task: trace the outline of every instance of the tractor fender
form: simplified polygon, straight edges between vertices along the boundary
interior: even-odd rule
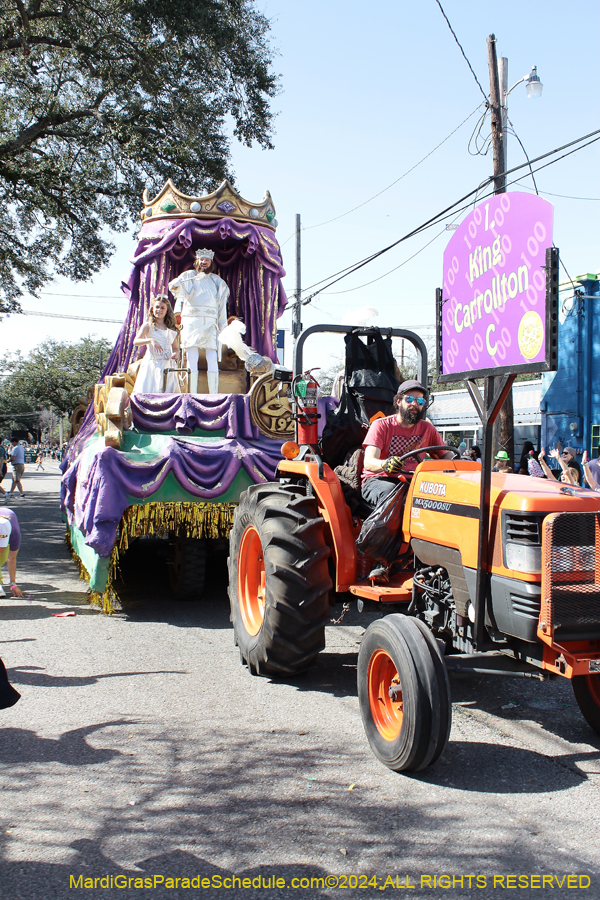
[[[346,592],[356,580],[356,564],[357,554],[355,529],[351,512],[346,502],[338,477],[326,463],[322,463],[322,476],[319,477],[318,462],[288,460],[284,459],[279,463],[278,470],[282,475],[303,475],[311,485],[318,504],[320,514],[326,522],[331,553],[335,564],[335,591]]]

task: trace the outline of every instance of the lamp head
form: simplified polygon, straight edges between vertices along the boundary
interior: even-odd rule
[[[542,96],[543,85],[537,73],[537,67],[533,66],[530,74],[524,78],[528,98],[538,98]]]

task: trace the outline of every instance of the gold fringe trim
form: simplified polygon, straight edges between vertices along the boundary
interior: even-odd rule
[[[89,590],[88,595],[90,604],[100,608],[108,615],[121,609],[116,583],[121,574],[119,562],[121,553],[125,553],[129,546],[129,541],[141,536],[162,536],[182,534],[189,538],[228,538],[233,524],[236,503],[152,502],[142,505],[134,505],[126,509],[119,524],[116,541],[111,553],[107,584],[104,592]],[[65,541],[82,578],[90,583],[90,576],[74,548],[67,529]]]
[[[171,533],[184,533],[186,537],[199,538],[227,538],[233,525],[234,513],[237,503],[209,503],[175,502],[157,503],[151,502],[144,505],[131,506],[124,513],[120,523],[116,544],[121,552],[127,551],[129,540],[144,535],[161,536]]]
[[[110,615],[120,607],[116,593],[111,586],[110,572],[118,565],[118,551],[115,555],[116,546],[111,555],[111,559],[109,571],[109,580],[106,591],[103,593],[89,589],[87,594],[90,605],[101,608],[103,612]],[[73,546],[68,528],[65,533],[65,542],[73,560],[79,571],[79,578],[86,581],[89,586],[90,580],[90,575],[81,560]]]

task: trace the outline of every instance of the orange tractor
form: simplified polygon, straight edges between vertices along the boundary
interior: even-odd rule
[[[301,341],[315,330],[332,330],[317,326],[302,334],[296,356],[296,394],[297,444],[284,446],[276,483],[251,486],[241,497],[230,538],[229,589],[235,640],[250,671],[258,675],[287,675],[308,669],[323,648],[331,603],[354,596],[361,611],[366,601],[394,611],[368,626],[358,654],[358,694],[365,731],[375,755],[393,771],[418,771],[437,761],[447,744],[452,720],[448,670],[545,679],[560,676],[571,679],[576,700],[589,725],[600,734],[600,496],[591,491],[537,478],[491,473],[491,440],[486,478],[479,463],[455,459],[426,459],[428,453],[449,447],[424,448],[410,452],[420,460],[407,489],[402,522],[402,545],[388,584],[357,574],[366,571],[355,543],[362,523],[351,511],[339,479],[318,451],[312,376],[301,376]],[[490,435],[494,417],[515,377],[500,379],[493,396],[474,397]],[[421,358],[421,371],[426,373],[426,358]],[[299,378],[305,387],[298,393]]]

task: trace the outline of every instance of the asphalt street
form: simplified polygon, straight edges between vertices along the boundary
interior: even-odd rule
[[[0,895],[3,900],[50,900],[77,897],[162,898],[368,898],[406,895],[427,898],[600,896],[600,740],[579,713],[568,682],[539,683],[501,677],[452,677],[453,723],[450,745],[438,765],[413,777],[391,773],[372,756],[361,724],[356,689],[356,653],[365,627],[373,617],[351,611],[340,625],[328,627],[327,646],[311,673],[287,680],[252,677],[241,665],[230,625],[224,554],[211,557],[206,597],[201,604],[174,603],[152,549],[132,561],[123,612],[107,617],[88,605],[85,586],[67,552],[58,504],[60,475],[55,463],[45,473],[26,467],[26,499],[11,499],[24,531],[18,573],[26,598],[0,600],[0,654],[22,698],[15,707],[0,712]],[[72,610],[75,617],[54,616]]]

